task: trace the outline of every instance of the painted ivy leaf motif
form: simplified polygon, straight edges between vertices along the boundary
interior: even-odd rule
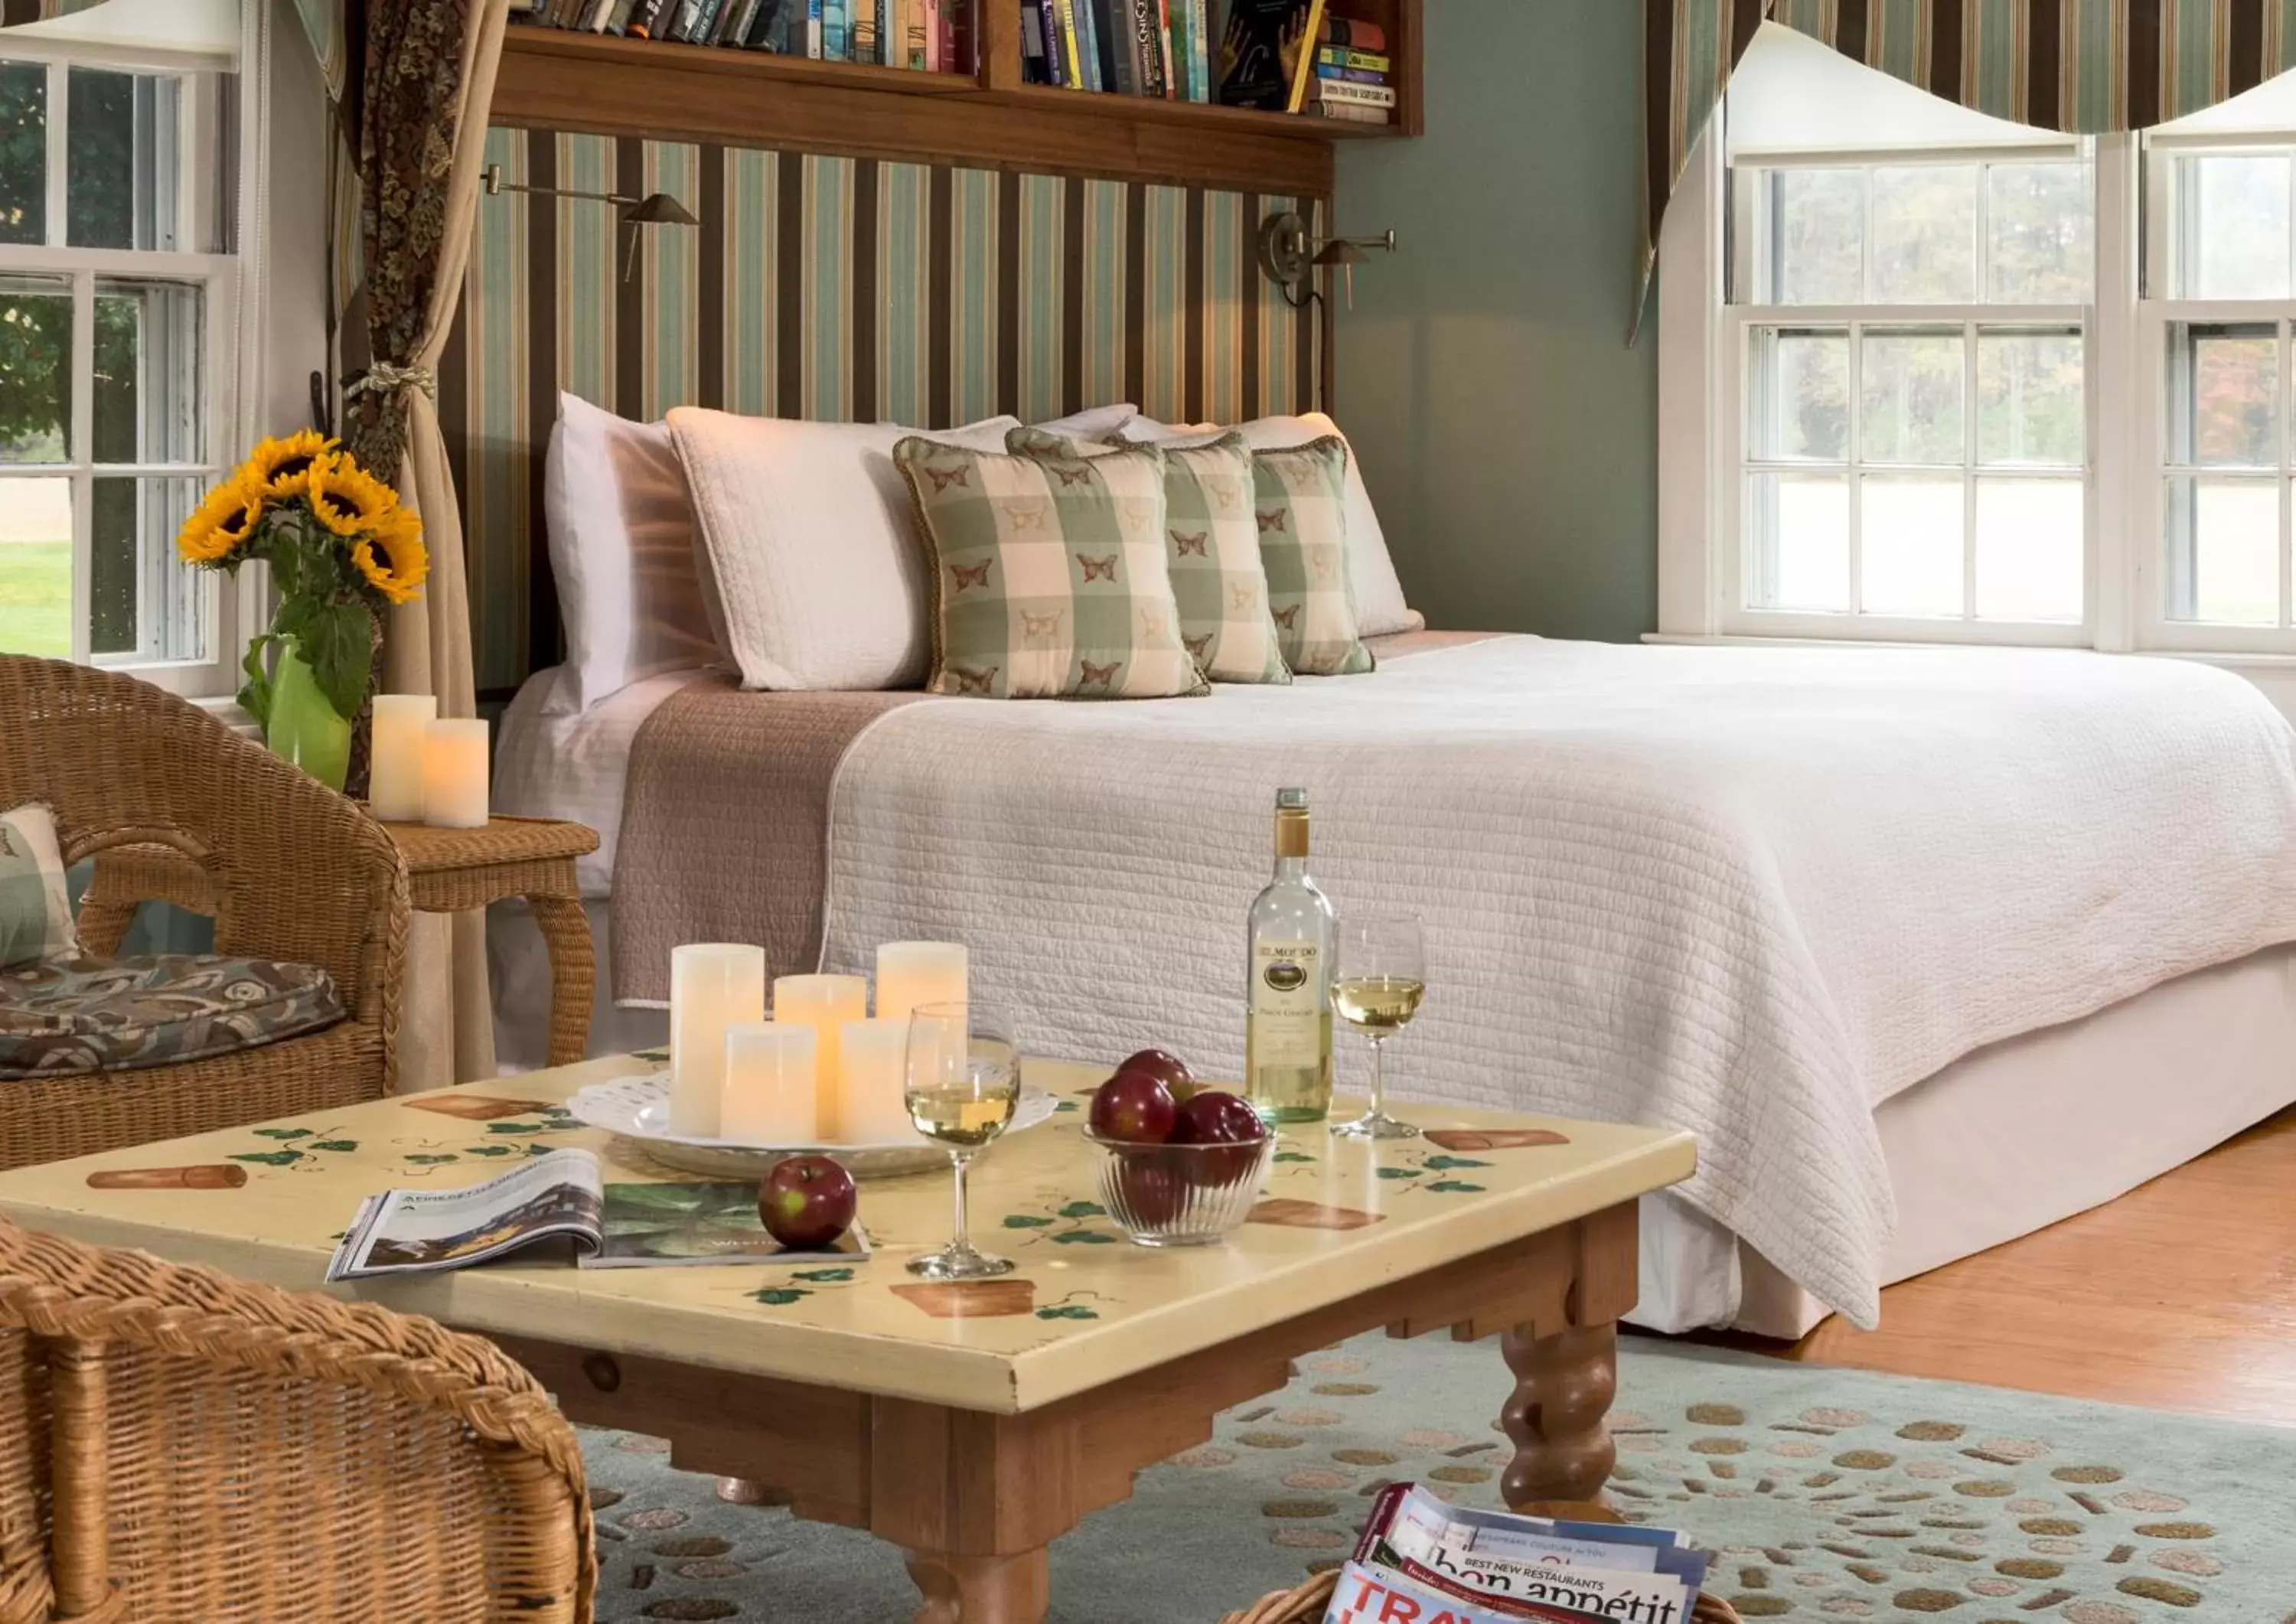
[[[1377,1176],[1382,1179],[1391,1180],[1412,1179],[1419,1177],[1421,1173],[1419,1169],[1395,1167],[1383,1167],[1377,1169]]]
[[[315,1130],[300,1128],[258,1128],[252,1130],[257,1136],[283,1141],[310,1137]]]
[[[345,1139],[315,1141],[303,1148],[313,1151],[339,1152],[356,1152],[359,1147],[358,1141]]]
[[[496,1135],[529,1135],[545,1130],[544,1125],[533,1122],[520,1121],[507,1123],[500,1122],[489,1123],[487,1129],[489,1133]]]
[[[1042,1320],[1094,1320],[1099,1317],[1095,1310],[1084,1305],[1065,1305],[1041,1308],[1036,1310],[1036,1316]]]
[[[653,1062],[667,1063],[670,1058],[670,1051],[666,1046],[633,1051],[633,1057],[638,1059]]]
[[[1275,1163],[1312,1163],[1316,1159],[1307,1154],[1292,1151],[1283,1151],[1275,1154],[1273,1160]]]
[[[1054,1108],[1056,1113],[1077,1112],[1080,1108],[1074,1101],[1066,1099],[1056,1102]]]
[[[547,1155],[553,1153],[550,1146],[537,1143],[529,1143],[526,1147],[525,1155],[529,1158]]]
[[[825,1284],[849,1282],[853,1278],[854,1271],[849,1267],[834,1267],[796,1272],[791,1277],[797,1280]]]
[[[1485,1168],[1493,1164],[1484,1161],[1443,1154],[1437,1154],[1427,1158],[1424,1165],[1429,1170],[1443,1171],[1460,1169]]]
[[[1107,1216],[1106,1210],[1098,1204],[1085,1201],[1075,1201],[1059,1210],[1059,1216],[1063,1218],[1077,1219]]]
[[[1006,1216],[1004,1220],[1004,1227],[1010,1229],[1030,1229],[1049,1227],[1054,1222],[1053,1218],[1034,1215],[1014,1214]]]
[[[457,1155],[450,1153],[441,1154],[431,1154],[415,1153],[407,1155],[405,1159],[407,1163],[417,1166],[431,1166],[455,1162],[459,1159]]]
[[[1487,1187],[1477,1184],[1451,1179],[1442,1179],[1428,1185],[1423,1187],[1431,1192],[1447,1193],[1480,1193]]]
[[[515,1154],[514,1147],[497,1144],[483,1144],[468,1148],[467,1153],[476,1156],[498,1157]]]
[[[276,1167],[289,1166],[303,1159],[301,1152],[291,1148],[267,1152],[233,1153],[230,1159]]]
[[[785,1287],[773,1287],[759,1290],[748,1294],[752,1300],[767,1306],[783,1306],[796,1302],[812,1294],[807,1290]]]
[[[1054,1243],[1064,1244],[1113,1244],[1114,1237],[1096,1231],[1082,1230],[1062,1233],[1051,1237]]]

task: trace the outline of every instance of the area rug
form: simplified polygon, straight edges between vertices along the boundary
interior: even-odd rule
[[[1715,1587],[1748,1619],[1953,1620],[1957,1624],[2296,1624],[2296,1432],[1795,1364],[1634,1337],[1621,1350],[1614,1502],[1637,1520],[1681,1528],[1717,1555]],[[1507,1448],[1492,1422],[1510,1382],[1495,1346],[1366,1337],[1301,1360],[1290,1388],[1220,1417],[1213,1439],[1140,1475],[1134,1499],[1095,1514],[1052,1549],[1053,1618],[1061,1624],[1202,1624],[1338,1560],[1378,1485],[1413,1479],[1462,1504],[1493,1505]],[[602,1538],[601,1620],[803,1620],[808,1624],[906,1624],[917,1603],[898,1554],[866,1536],[717,1501],[711,1480],[669,1471],[660,1441],[619,1433],[585,1433]]]

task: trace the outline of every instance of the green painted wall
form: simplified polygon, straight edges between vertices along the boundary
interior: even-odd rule
[[[1656,352],[1652,332],[1632,351],[1624,347],[1639,205],[1641,6],[1626,0],[1426,0],[1427,135],[1418,141],[1341,143],[1337,186],[1338,229],[1359,234],[1396,227],[1400,251],[1358,267],[1354,312],[1339,312],[1337,414],[1355,443],[1407,592],[1435,625],[1624,641],[1654,627],[1656,595]]]

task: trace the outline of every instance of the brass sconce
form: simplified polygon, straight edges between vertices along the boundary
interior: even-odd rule
[[[504,180],[500,163],[488,164],[481,174],[487,195],[512,193],[606,202],[621,208],[619,224],[629,231],[622,280],[627,281],[634,271],[638,227],[654,226],[694,226],[701,222],[676,198],[659,191],[636,199],[625,194],[536,186]]]
[[[1270,216],[1262,224],[1259,240],[1259,259],[1264,273],[1278,285],[1288,303],[1300,309],[1323,297],[1310,284],[1316,268],[1337,267],[1342,275],[1346,304],[1351,309],[1354,267],[1374,251],[1394,252],[1398,245],[1394,229],[1376,236],[1312,238],[1302,217],[1296,212],[1287,211]]]

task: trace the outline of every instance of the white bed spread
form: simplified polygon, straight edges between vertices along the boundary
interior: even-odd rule
[[[1098,1057],[1159,1041],[1229,1072],[1241,1064],[1240,921],[1267,868],[1273,789],[1304,783],[1316,810],[1316,868],[1343,912],[1413,909],[1428,920],[1431,984],[1426,1013],[1390,1052],[1400,1093],[1683,1128],[1700,1136],[1701,1169],[1682,1193],[1853,1322],[1873,1325],[1893,1205],[1872,1116],[1876,1104],[1980,1046],[2079,1017],[2172,977],[2296,936],[2296,735],[2252,687],[2192,662],[2024,651],[1652,648],[1509,638],[1396,660],[1375,675],[1126,705],[930,704],[891,711],[848,752],[832,803],[826,964],[861,969],[876,941],[921,934],[968,941],[979,992],[1021,1005],[1046,1052]]]

